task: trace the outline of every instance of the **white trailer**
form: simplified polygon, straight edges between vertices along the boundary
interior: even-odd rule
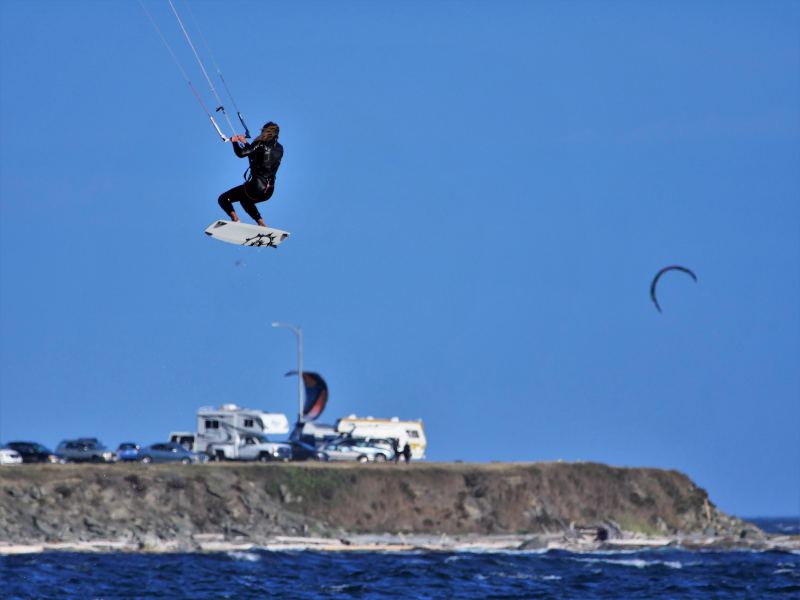
[[[407,444],[410,446],[412,459],[424,459],[427,442],[425,435],[422,420],[402,421],[396,416],[389,419],[382,419],[370,417],[359,417],[352,415],[339,419],[336,424],[336,430],[343,434],[349,434],[355,437],[384,439],[389,438],[396,439],[400,450]]]

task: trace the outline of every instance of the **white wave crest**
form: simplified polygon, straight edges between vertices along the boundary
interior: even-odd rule
[[[258,562],[260,558],[259,554],[253,552],[237,551],[231,551],[226,553],[229,558],[240,561],[254,562]]]
[[[610,564],[624,566],[630,566],[642,569],[647,567],[658,566],[664,566],[675,569],[679,569],[683,568],[683,564],[678,561],[665,561],[655,560],[633,559],[621,559],[599,558],[574,558],[578,562]]]
[[[502,578],[521,580],[532,580],[549,581],[560,580],[563,578],[558,575],[542,575],[533,573],[513,572],[515,573],[501,572],[496,572],[491,575]]]

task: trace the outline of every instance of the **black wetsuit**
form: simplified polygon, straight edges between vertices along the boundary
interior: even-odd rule
[[[253,220],[257,221],[262,218],[256,204],[269,199],[273,194],[276,175],[283,155],[283,146],[274,138],[267,142],[257,142],[241,146],[237,143],[232,143],[235,154],[240,158],[247,157],[249,161],[249,173],[244,184],[235,187],[225,192],[219,196],[218,202],[221,208],[230,216],[233,210],[232,202],[240,202],[241,206]]]

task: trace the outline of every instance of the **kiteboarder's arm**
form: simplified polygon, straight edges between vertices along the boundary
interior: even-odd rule
[[[234,152],[238,158],[242,158],[248,155],[251,147],[247,144],[246,139],[243,135],[237,135],[230,138]],[[239,143],[245,144],[243,146]]]

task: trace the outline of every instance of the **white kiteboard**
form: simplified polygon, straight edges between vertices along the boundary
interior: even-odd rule
[[[208,226],[205,231],[206,235],[210,236],[221,241],[244,246],[267,247],[277,248],[290,234],[288,232],[272,228],[239,222],[235,222],[223,220],[217,220]]]

